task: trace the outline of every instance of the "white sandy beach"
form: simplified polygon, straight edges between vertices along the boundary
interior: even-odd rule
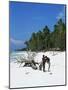
[[[55,52],[55,54],[54,56],[52,51],[47,51],[49,52],[41,52],[37,53],[37,54],[34,59],[36,60],[34,61],[40,62],[42,60],[42,56],[43,54],[47,55],[50,59],[51,64],[50,71],[50,72],[47,71],[45,72],[37,70],[32,69],[31,67],[22,67],[22,64],[20,68],[19,65],[21,64],[13,63],[16,61],[11,61],[10,66],[10,88],[14,88],[25,87],[29,87],[40,86],[44,86],[59,85],[64,85],[65,83],[65,52]],[[24,52],[19,52],[18,55],[20,55]],[[47,70],[47,64],[46,66],[46,70]]]

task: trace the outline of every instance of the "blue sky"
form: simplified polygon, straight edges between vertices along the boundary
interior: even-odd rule
[[[10,15],[9,13],[10,17],[10,49],[12,50],[20,48],[25,47],[24,42],[30,38],[32,33],[35,32],[36,32],[43,29],[45,26],[46,25],[48,26],[51,31],[53,31],[53,27],[56,22],[57,22],[59,18],[63,18],[61,19],[65,20],[65,6],[63,5],[52,4],[48,4],[32,3],[20,2],[16,2],[10,1],[9,9],[10,11]]]

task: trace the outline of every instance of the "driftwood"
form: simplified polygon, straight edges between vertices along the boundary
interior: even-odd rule
[[[38,63],[33,60],[30,61],[26,61],[23,67],[27,66],[28,67],[32,67],[33,69],[37,69],[36,63],[37,65]]]
[[[20,66],[24,63],[23,67],[32,67],[33,69],[37,69],[36,63],[37,64],[39,65],[39,63],[34,61],[35,60],[32,60],[26,59],[20,56],[18,57],[20,58],[15,58],[17,61],[14,63],[20,63],[19,67],[22,67]]]
[[[19,63],[20,65],[19,66],[20,68],[23,63],[23,67],[31,67],[36,70],[37,69],[37,65],[36,67],[37,63],[39,66],[39,63],[34,61],[34,57],[35,57],[37,53],[35,52],[27,51],[27,54],[26,52],[27,55],[21,54],[23,55],[18,56],[14,59],[16,59],[16,62],[14,63]]]

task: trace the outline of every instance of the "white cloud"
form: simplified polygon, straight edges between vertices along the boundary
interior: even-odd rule
[[[60,19],[61,18],[65,19],[65,7],[64,5],[64,9],[58,13],[57,17],[56,18],[56,19]]]
[[[24,44],[24,41],[15,39],[14,38],[10,38],[10,42],[16,45],[19,45]]]
[[[60,12],[56,18],[58,19],[63,18],[64,14],[63,16],[63,12]]]

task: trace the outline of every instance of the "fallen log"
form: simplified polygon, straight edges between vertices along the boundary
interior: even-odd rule
[[[16,57],[17,63],[20,63],[19,67],[22,67],[20,66],[24,63],[23,67],[31,67],[36,70],[37,68],[36,64],[40,65],[38,64],[40,63],[33,61],[35,60],[30,60],[23,58],[22,57],[20,61],[18,57],[17,59]]]

